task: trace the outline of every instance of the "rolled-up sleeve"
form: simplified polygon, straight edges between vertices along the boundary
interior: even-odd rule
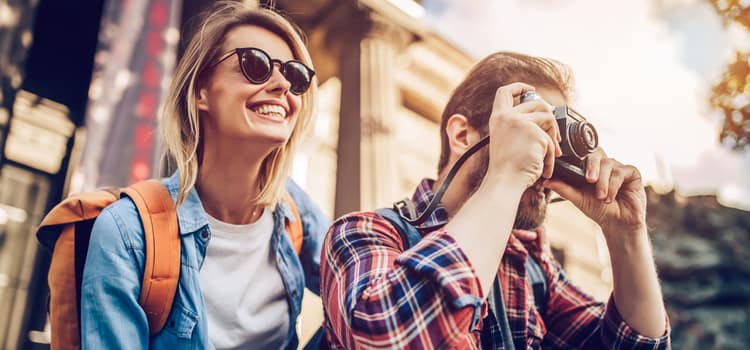
[[[641,335],[625,322],[617,309],[614,300],[611,296],[606,304],[598,301],[572,284],[565,275],[559,264],[549,257],[543,260],[550,281],[549,300],[544,317],[545,325],[548,331],[544,338],[543,349],[599,349],[658,350],[671,349],[669,320],[665,318],[666,332],[659,338],[652,338]]]
[[[644,336],[640,334],[626,323],[617,309],[613,296],[611,296],[607,304],[603,320],[600,334],[602,339],[603,345],[611,349],[667,349],[671,348],[670,341],[670,327],[668,319],[665,319],[665,332],[660,338],[653,338]]]

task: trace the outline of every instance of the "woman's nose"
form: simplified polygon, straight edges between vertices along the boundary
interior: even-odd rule
[[[278,62],[274,62],[274,66],[271,77],[268,80],[266,90],[273,92],[279,92],[284,94],[290,90],[291,84],[283,75],[281,72],[281,66]]]

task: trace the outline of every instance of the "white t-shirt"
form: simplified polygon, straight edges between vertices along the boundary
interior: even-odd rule
[[[217,350],[228,349],[280,349],[286,345],[286,339],[289,328],[289,307],[287,301],[287,294],[271,248],[271,239],[274,223],[271,211],[267,207],[261,216],[255,223],[244,225],[235,225],[222,222],[210,216],[208,220],[211,238],[208,244],[204,262],[200,272],[201,289],[205,300],[209,338]]]

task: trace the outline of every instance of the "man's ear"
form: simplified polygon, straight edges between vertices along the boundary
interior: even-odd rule
[[[197,94],[197,96],[196,103],[199,111],[202,111],[207,112],[209,107],[207,96],[207,92],[205,88],[200,88]]]
[[[455,158],[459,157],[478,141],[478,133],[470,126],[467,118],[461,114],[453,114],[448,120],[446,124],[445,131],[448,138],[448,143],[453,157]]]

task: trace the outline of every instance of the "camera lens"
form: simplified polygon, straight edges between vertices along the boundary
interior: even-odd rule
[[[583,136],[582,141],[586,144],[587,148],[594,149],[598,145],[598,140],[596,132],[590,124],[586,123],[581,126]]]
[[[576,154],[580,155],[582,157],[587,155],[593,151],[598,145],[598,135],[593,125],[585,121],[579,121],[570,125],[569,132],[569,139]]]

